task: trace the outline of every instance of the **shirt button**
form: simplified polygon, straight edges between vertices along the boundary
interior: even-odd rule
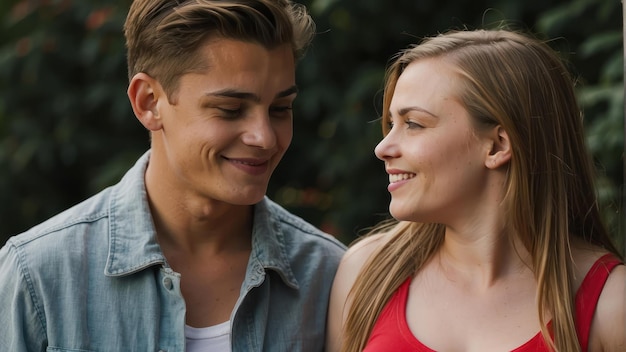
[[[164,277],[163,283],[164,287],[168,290],[171,290],[173,286],[173,283],[171,278],[167,277],[165,279]]]

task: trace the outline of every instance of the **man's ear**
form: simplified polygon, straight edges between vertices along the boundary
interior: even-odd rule
[[[485,161],[485,166],[490,169],[496,169],[507,164],[511,158],[511,145],[508,133],[499,125],[489,132],[491,141],[491,149],[488,154]]]
[[[137,73],[131,80],[127,92],[133,111],[137,118],[145,128],[151,131],[156,131],[162,128],[162,121],[157,107],[158,99],[163,98],[167,99],[158,81],[145,73]]]

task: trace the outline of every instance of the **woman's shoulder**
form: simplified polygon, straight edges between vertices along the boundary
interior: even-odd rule
[[[591,325],[591,332],[589,342],[589,350],[598,351],[626,351],[626,265],[615,265],[609,273],[598,271],[607,269],[606,255],[610,252],[600,248],[589,246],[578,246],[573,249],[574,269],[574,279],[577,291],[586,277],[588,282],[594,282],[598,285],[602,285]],[[606,281],[599,282],[592,277],[600,273],[607,275]]]
[[[359,271],[371,256],[389,240],[390,234],[387,232],[375,233],[377,234],[368,235],[358,239],[350,245],[342,260],[342,266],[351,268]]]
[[[604,256],[610,253],[607,250],[593,245],[580,242],[573,242],[571,255],[574,264],[572,268],[573,272],[573,280],[575,290],[576,292],[591,270]]]
[[[342,301],[346,299],[350,291],[361,271],[371,257],[388,241],[389,235],[386,233],[377,233],[359,239],[350,246],[341,260],[334,280],[333,289],[334,293],[340,296]]]
[[[341,260],[335,277],[333,290],[335,294],[340,296],[342,301],[346,299],[350,290],[354,284],[362,269],[367,262],[381,246],[387,242],[388,235],[385,233],[376,233],[378,234],[369,235],[358,240],[351,245]]]
[[[622,265],[617,265],[610,273],[607,278],[599,298],[597,304],[592,324],[592,330],[590,338],[590,350],[607,351],[622,351],[626,350],[626,266]]]
[[[327,329],[326,350],[331,352],[338,351],[342,343],[342,334],[343,328],[350,305],[349,294],[361,270],[371,256],[382,246],[388,241],[389,235],[385,232],[365,236],[352,243],[340,262],[332,287],[328,312]]]
[[[622,265],[618,265],[612,271],[608,277],[601,294],[598,302],[592,326],[598,333],[601,343],[603,351],[622,351],[626,350],[626,266]]]

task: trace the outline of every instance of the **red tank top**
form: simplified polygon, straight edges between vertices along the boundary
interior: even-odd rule
[[[363,352],[378,352],[383,351],[406,352],[436,352],[423,344],[413,335],[408,326],[405,314],[408,294],[411,278],[409,277],[396,291],[381,312],[374,326],[367,344]],[[596,261],[585,277],[576,295],[575,301],[576,315],[576,326],[582,351],[587,351],[590,328],[596,305],[605,283],[612,269],[622,263],[611,254],[606,254]],[[549,351],[540,332],[523,345],[513,350],[512,352],[538,352]]]

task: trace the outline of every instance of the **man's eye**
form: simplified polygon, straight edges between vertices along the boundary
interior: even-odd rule
[[[234,109],[218,108],[218,110],[222,112],[227,118],[235,118],[241,115],[241,109]]]
[[[280,112],[291,111],[293,107],[285,105],[287,106],[272,106],[270,109],[270,111],[276,112]]]
[[[270,108],[270,113],[273,114],[282,114],[287,113],[292,111],[292,107],[290,106],[273,106],[271,107]]]

